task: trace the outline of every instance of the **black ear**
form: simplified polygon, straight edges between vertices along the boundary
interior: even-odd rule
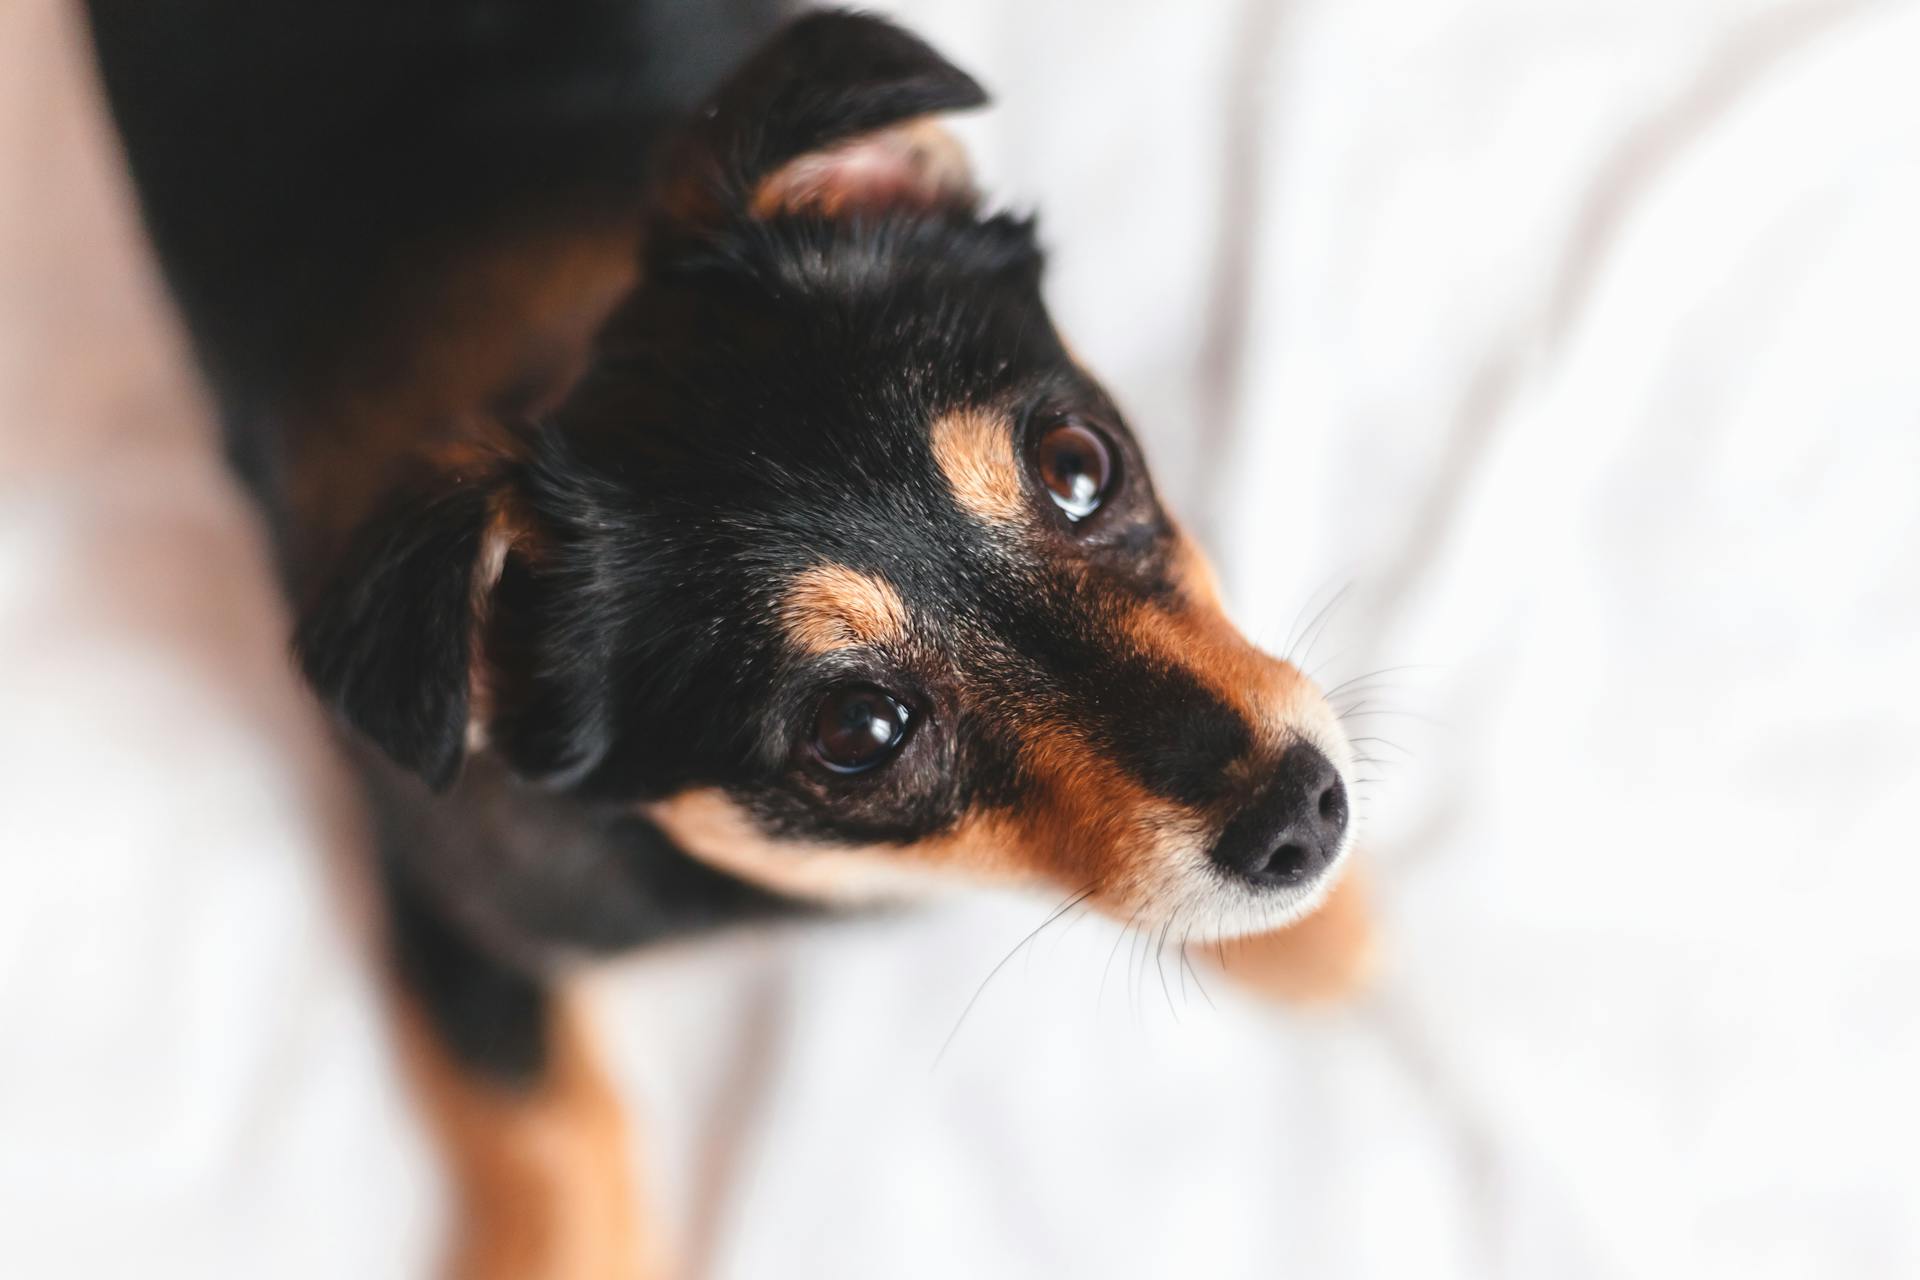
[[[465,753],[470,709],[473,649],[488,580],[498,568],[488,563],[489,522],[499,481],[482,473],[466,473],[411,482],[394,491],[354,536],[328,580],[303,612],[294,641],[297,658],[309,681],[335,714],[437,790],[447,787],[458,774]]]
[[[724,84],[666,160],[662,202],[670,219],[697,224],[754,209],[762,184],[793,162],[838,152],[855,158],[855,179],[862,191],[887,198],[949,191],[955,184],[953,157],[958,153],[919,141],[855,153],[846,144],[937,114],[982,106],[988,97],[979,84],[916,37],[875,16],[826,11],[802,17],[781,30]]]

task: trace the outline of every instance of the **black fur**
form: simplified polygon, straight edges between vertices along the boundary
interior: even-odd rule
[[[942,830],[976,805],[1018,803],[1026,780],[1003,735],[979,729],[1045,716],[1090,730],[1156,790],[1191,803],[1210,798],[1220,768],[1250,745],[1244,725],[1188,676],[1139,663],[1109,615],[1124,604],[1164,593],[1169,537],[1136,452],[1129,450],[1128,482],[1092,527],[1061,538],[1057,553],[1087,576],[1077,579],[1048,558],[1011,553],[955,503],[929,448],[928,426],[950,409],[997,405],[1016,423],[1069,409],[1100,417],[1124,445],[1125,433],[1103,396],[1068,360],[1043,310],[1030,225],[958,209],[839,220],[800,218],[741,224],[690,253],[653,262],[651,280],[610,329],[593,373],[539,438],[523,489],[548,539],[498,606],[519,628],[526,684],[504,691],[495,731],[517,770],[594,794],[643,798],[717,782],[750,797],[793,836],[906,844]],[[773,618],[780,594],[796,573],[824,561],[879,574],[896,586],[919,620],[918,652],[902,662],[871,655],[796,666]],[[932,727],[881,776],[851,781],[822,775],[797,748],[814,701],[831,682],[859,677],[915,695]]]
[[[474,941],[472,934],[449,921],[434,894],[416,883],[416,874],[405,858],[389,856],[381,859],[383,899],[387,910],[394,968],[437,1036],[466,1068],[499,1084],[528,1089],[538,1082],[546,1065],[551,1000],[545,985],[525,968],[509,964]]]
[[[918,116],[976,108],[988,100],[979,84],[908,33],[883,22],[852,15],[827,13],[807,16],[790,25],[777,40],[739,68],[678,141],[677,154],[669,158],[669,192],[682,220],[698,224],[736,213],[756,182],[786,161],[857,135]],[[688,228],[659,227],[659,233]]]
[[[418,778],[370,757],[364,761],[387,855],[405,864],[417,883],[439,895],[447,915],[504,955],[533,966],[553,953],[610,954],[713,925],[792,910],[791,902],[746,885],[682,854],[649,822],[622,805],[591,802],[522,781],[491,758],[473,761],[443,801],[427,796]]]
[[[636,805],[695,787],[721,787],[788,838],[907,845],[949,829],[967,812],[1021,805],[1036,787],[1024,738],[1038,726],[1065,727],[1107,753],[1149,790],[1195,807],[1221,802],[1224,772],[1252,748],[1248,726],[1187,673],[1139,655],[1124,631],[1128,609],[1173,598],[1173,535],[1118,411],[1064,350],[1040,298],[1041,255],[1030,220],[978,210],[969,194],[827,214],[749,212],[754,184],[786,160],[890,123],[983,102],[980,87],[917,40],[876,19],[820,14],[791,25],[691,116],[672,109],[653,9],[598,0],[426,6],[94,2],[103,63],[153,229],[262,498],[283,519],[302,477],[278,474],[287,432],[322,387],[361,377],[401,268],[409,289],[458,269],[457,246],[586,205],[633,209],[642,282],[604,331],[583,382],[540,420],[493,423],[513,443],[492,463],[387,476],[388,499],[324,574],[293,569],[302,662],[317,691],[386,759],[366,755],[405,972],[463,1055],[506,1079],[537,1070],[543,1005],[534,976],[555,954],[612,949],[777,909],[777,899],[694,862],[634,814]],[[934,456],[929,433],[942,415],[964,408],[991,415],[1018,457],[1063,414],[1102,424],[1119,450],[1117,484],[1097,516],[1070,528],[1034,488],[1037,540],[1008,539],[959,508]],[[825,562],[884,576],[915,621],[905,648],[801,658],[779,625],[780,599],[797,574]],[[916,727],[888,767],[851,777],[824,770],[807,749],[809,720],[823,692],[850,679],[882,684],[914,706]],[[474,587],[488,520],[510,512],[516,538],[484,602]],[[487,754],[464,760],[474,664],[485,670]],[[712,69],[733,53],[732,30],[688,41],[690,65]]]
[[[401,273],[416,279],[441,268],[465,240],[586,204],[625,208],[649,182],[662,141],[718,79],[772,29],[781,5],[766,0],[88,0],[94,36],[109,97],[155,243],[229,413],[245,427],[235,444],[256,453],[272,426],[259,421],[297,395],[314,393],[351,365]]]
[[[487,475],[457,472],[434,477],[433,484],[403,484],[390,495],[384,508],[362,527],[322,594],[322,606],[308,609],[294,641],[311,681],[343,715],[399,763],[422,776],[437,790],[452,782],[463,757],[469,700],[470,640],[476,623],[474,577],[494,486]]]

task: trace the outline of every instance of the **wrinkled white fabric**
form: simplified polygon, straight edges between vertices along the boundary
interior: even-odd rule
[[[1910,5],[1326,0],[1307,4],[910,0],[891,7],[990,85],[998,106],[963,126],[991,190],[1042,208],[1060,324],[1133,415],[1170,502],[1214,547],[1242,620],[1276,648],[1346,584],[1312,647],[1328,681],[1391,667],[1352,721],[1380,762],[1362,789],[1387,957],[1377,988],[1353,1008],[1309,1015],[1264,1007],[1095,919],[1063,919],[1002,968],[939,1055],[981,981],[1054,904],[984,897],[862,921],[719,939],[636,958],[596,984],[659,1213],[693,1273],[712,1277],[1893,1276],[1920,1274],[1920,947],[1912,927],[1920,843],[1920,12]],[[353,908],[331,855],[354,841],[353,813],[281,654],[283,628],[249,518],[200,431],[130,409],[61,446],[63,424],[1,388],[0,713],[0,1269],[14,1275],[416,1276],[427,1269],[444,1211],[429,1153],[394,1075]]]

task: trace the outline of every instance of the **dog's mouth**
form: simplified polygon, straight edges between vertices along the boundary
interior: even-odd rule
[[[1271,932],[1313,913],[1337,884],[1353,844],[1351,805],[1345,781],[1335,772],[1326,783],[1296,775],[1291,764],[1273,788],[1274,793],[1230,821],[1210,846],[1170,857],[1168,873],[1127,911],[1194,940],[1215,941]]]

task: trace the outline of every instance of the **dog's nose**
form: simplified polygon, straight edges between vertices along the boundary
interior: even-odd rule
[[[1349,820],[1349,807],[1345,786],[1334,764],[1319,750],[1302,742],[1287,749],[1256,802],[1230,821],[1211,853],[1220,866],[1261,886],[1272,887],[1306,883],[1334,860]]]

